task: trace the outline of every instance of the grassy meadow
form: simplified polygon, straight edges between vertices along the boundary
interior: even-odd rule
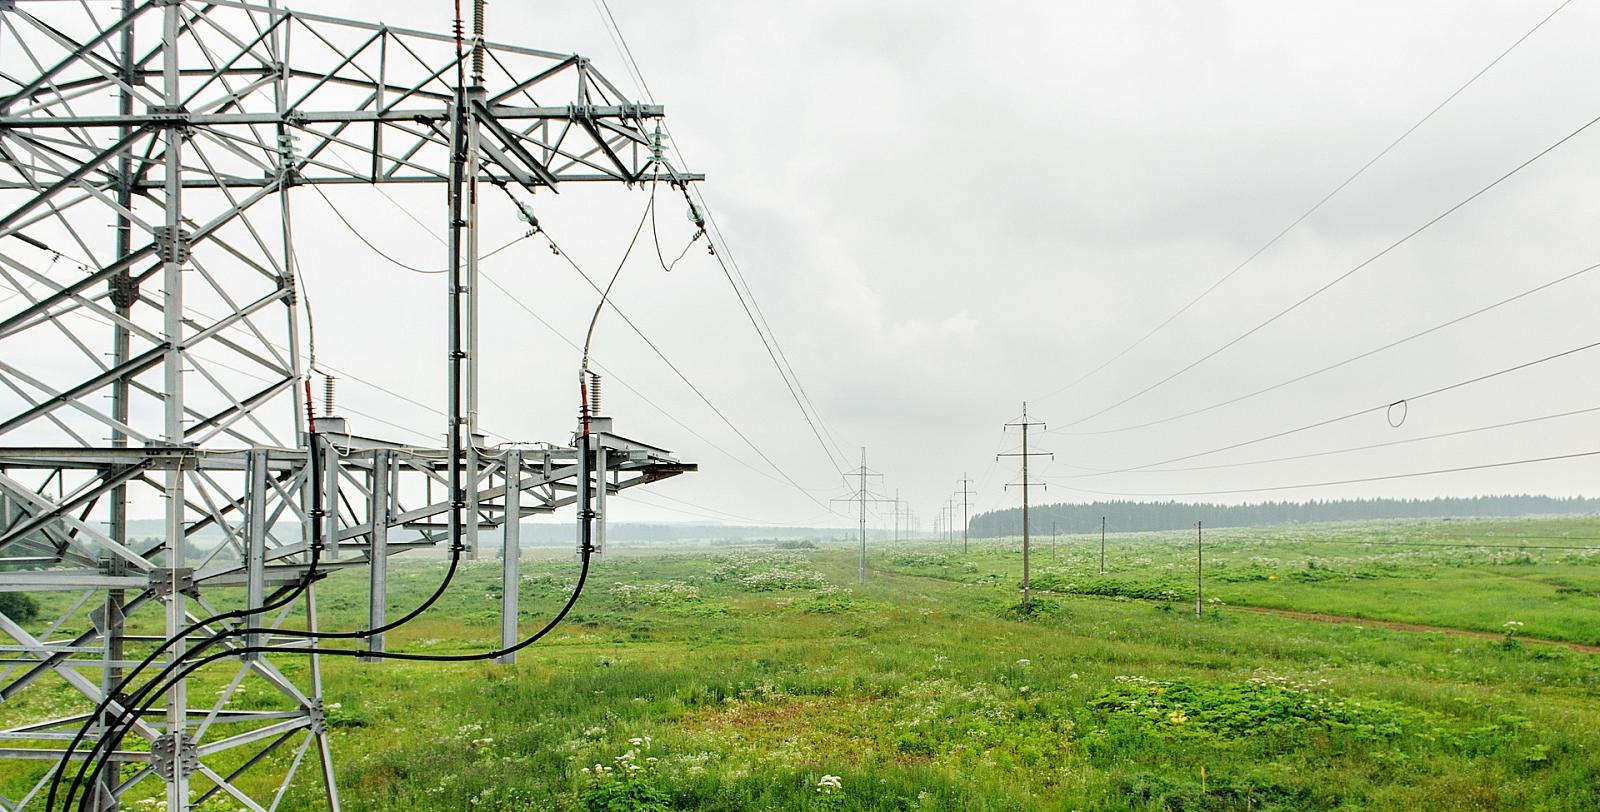
[[[975,541],[968,553],[934,540],[872,547],[868,583],[857,586],[855,548],[835,543],[808,550],[756,544],[691,550],[655,547],[616,551],[597,567],[570,619],[513,665],[378,663],[324,657],[325,694],[344,807],[353,810],[1513,810],[1600,810],[1600,654],[1538,641],[1600,644],[1600,552],[1554,548],[1599,546],[1600,520],[1367,523],[1206,531],[1204,617],[1194,617],[1194,533],[1112,535],[1101,576],[1098,535],[1036,539],[1033,554],[1034,611],[1018,613],[1019,540]],[[438,609],[390,637],[391,650],[468,653],[498,640],[499,562],[469,562]],[[552,553],[523,562],[523,630],[536,630],[573,587],[576,563]],[[365,579],[352,571],[331,576],[317,590],[325,625],[355,629],[364,621]],[[439,560],[399,558],[392,566],[396,614],[428,593],[444,570]],[[312,768],[305,765],[278,809],[319,809],[323,794]],[[26,692],[0,714],[38,713],[68,696],[65,688]],[[1258,613],[1248,606],[1357,617],[1375,622],[1334,622]],[[236,694],[231,707],[272,707],[283,700],[259,687]],[[222,690],[237,667],[219,667],[194,682],[194,692]],[[1379,620],[1484,632],[1486,637],[1387,628]],[[287,747],[267,757],[268,772],[287,769],[296,753]],[[29,776],[0,777],[0,793],[13,797]],[[304,660],[275,658],[288,675],[304,675]]]

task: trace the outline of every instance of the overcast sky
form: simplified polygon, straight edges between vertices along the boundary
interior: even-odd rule
[[[1018,503],[1016,460],[994,461],[1018,439],[1000,427],[1028,409],[1051,430],[1033,437],[1048,501],[1220,491],[1209,500],[1600,492],[1600,457],[1324,488],[1253,490],[1600,450],[1600,412],[1435,440],[1269,464],[1152,473],[1088,474],[1181,458],[1387,403],[1595,341],[1600,270],[1323,375],[1187,419],[1106,434],[1252,392],[1402,338],[1600,261],[1600,125],[1577,136],[1299,308],[1165,384],[1084,421],[1213,351],[1391,245],[1600,114],[1600,3],[1576,0],[1358,179],[1185,314],[1097,374],[1064,388],[1132,343],[1262,247],[1558,6],[1560,2],[674,3],[610,0],[656,101],[666,105],[680,165],[709,176],[702,189],[771,327],[826,427],[855,466],[861,445],[883,479],[874,489],[906,498],[926,527],[964,473],[976,480],[973,512]],[[670,275],[658,265],[648,231],[617,285],[616,302],[784,474],[777,474],[614,316],[600,321],[596,359],[660,409],[613,381],[605,401],[620,433],[672,449],[702,469],[617,502],[613,520],[733,520],[844,525],[821,508],[847,489],[784,386],[715,260],[698,244]],[[324,361],[431,402],[442,400],[440,280],[398,272],[334,230],[314,235],[327,269],[306,268]],[[1351,448],[1600,406],[1600,348],[1415,402],[1397,429],[1382,412],[1166,466],[1192,468]],[[566,440],[572,428],[574,351],[493,290],[484,313],[485,427],[499,438]],[[643,212],[647,191],[597,186],[535,199],[542,222],[575,260],[597,275],[613,270]],[[588,55],[623,88],[634,87],[590,0],[517,3],[490,3],[490,39]],[[548,249],[530,240],[484,263],[484,270],[568,338],[580,336],[594,296]],[[438,416],[347,381],[341,402],[437,437]],[[352,212],[362,225],[390,231],[393,249],[426,259],[443,250],[382,202]],[[443,4],[406,1],[344,7],[337,13],[444,31]],[[693,233],[680,200],[659,197],[663,249],[675,255]],[[491,247],[520,233],[512,210],[486,211]],[[401,202],[430,217],[443,201],[421,192]],[[403,330],[373,299],[411,314]]]

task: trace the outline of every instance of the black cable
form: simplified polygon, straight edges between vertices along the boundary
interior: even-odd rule
[[[429,599],[406,616],[377,629],[353,632],[319,632],[257,628],[225,630],[216,633],[171,663],[141,688],[131,705],[124,705],[124,711],[116,716],[114,726],[120,731],[112,738],[102,737],[81,764],[65,802],[70,807],[77,788],[83,785],[84,771],[92,759],[97,764],[88,782],[92,786],[118,744],[135,722],[146,698],[164,693],[168,684],[177,682],[196,669],[216,660],[247,653],[266,651],[301,654],[328,654],[411,660],[452,662],[495,657],[519,650],[542,637],[564,617],[578,598],[587,575],[593,548],[588,539],[586,525],[583,546],[583,571],[577,586],[561,612],[537,634],[512,647],[482,655],[427,655],[297,647],[286,649],[270,646],[239,647],[203,658],[169,679],[174,669],[202,650],[227,637],[260,633],[324,639],[357,639],[393,629],[409,621],[431,606],[445,591],[457,571],[462,548],[458,539],[452,541],[449,569],[444,580]],[[628,250],[597,305],[590,322],[583,365],[587,366],[587,350],[601,311],[606,305],[610,289],[615,283],[643,227],[642,219]],[[62,764],[53,780],[47,810],[53,803],[60,777],[87,729],[86,725],[64,755]],[[125,685],[159,655],[158,650],[120,683]],[[588,439],[587,421],[588,405],[584,402],[585,426],[581,454],[586,456]],[[163,644],[163,650],[185,635],[179,635]],[[163,680],[168,680],[153,695],[149,691]],[[321,489],[313,489],[314,498],[320,503]],[[105,753],[96,759],[96,754],[110,741]],[[585,504],[585,526],[591,517]],[[90,796],[85,794],[81,806],[86,807]],[[582,487],[587,502],[588,484]],[[320,514],[314,511],[312,515],[320,521]],[[105,699],[109,706],[113,693]],[[580,397],[583,390],[580,377]]]
[[[1356,265],[1341,273],[1270,317],[1186,365],[1151,384],[1103,408],[1060,427],[1064,429],[1081,424],[1120,407],[1176,378],[1224,352],[1294,311],[1383,257],[1496,187],[1522,170],[1600,122],[1598,115],[1471,194]]]
[[[714,404],[705,394],[642,330],[614,301],[604,303],[612,309],[680,380],[738,436],[786,481],[826,510],[833,511],[816,499],[814,495],[791,477],[782,467],[778,465]],[[540,233],[560,257],[593,288],[598,292],[604,292],[553,238],[546,230],[541,229]],[[644,217],[648,217],[654,205],[648,205]],[[640,223],[641,232],[644,224],[643,217]]]
[[[80,728],[63,754],[52,779],[45,808],[49,809],[53,806],[61,776],[70,764],[71,755],[92,728],[102,723],[106,713],[128,683],[153,662],[159,656],[188,635],[210,624],[248,616],[252,610],[240,609],[216,614],[207,619],[192,624],[174,636],[168,638],[109,690]],[[313,538],[307,570],[295,587],[279,598],[269,601],[256,611],[269,612],[287,605],[304,593],[314,581],[322,550],[320,526],[323,517],[319,490],[314,493],[315,503],[311,512]],[[311,450],[309,462],[313,469],[317,468],[316,450],[317,436],[313,423],[308,435]],[[307,383],[307,412],[311,411],[308,378]]]
[[[1268,250],[1377,163],[1507,56],[1569,4],[1573,0],[1565,0],[1476,73],[1353,173],[1236,266],[1175,312],[1121,351],[1071,382],[1045,395],[1051,397],[1071,389],[1123,357],[1180,317]]]
[[[753,465],[705,437],[616,374],[596,362],[595,366],[608,375],[611,381],[616,382],[678,426],[713,449],[757,474],[780,484],[789,485],[793,484]],[[510,290],[484,272],[482,279],[498,290],[533,319],[574,350],[580,350],[579,346],[542,318]]]
[[[113,738],[102,737],[80,767],[72,786],[73,794],[82,783],[84,770],[92,759],[97,764],[88,781],[95,782],[117,745],[136,722],[141,705],[147,697],[158,696],[167,690],[166,686],[181,680],[188,674],[210,662],[240,654],[267,651],[301,654],[327,654],[341,656],[366,656],[382,659],[453,662],[491,658],[514,652],[542,638],[564,618],[579,597],[588,574],[593,548],[589,523],[595,517],[588,504],[590,486],[586,467],[579,485],[583,503],[580,509],[582,572],[572,594],[559,613],[539,632],[511,647],[474,655],[432,655],[298,647],[287,649],[270,646],[253,646],[239,647],[207,657],[186,667],[182,672],[168,678],[173,669],[203,648],[229,636],[256,633],[277,634],[324,639],[347,639],[367,636],[391,629],[423,611],[426,606],[414,610],[408,617],[375,630],[339,633],[254,628],[226,630],[215,634],[205,642],[189,650],[141,688],[131,706],[126,706],[115,722],[119,730]],[[588,420],[590,415],[584,379],[589,361],[589,350],[600,314],[609,302],[609,296],[645,225],[642,218],[628,247],[595,307],[586,334],[580,366],[579,387],[583,425],[579,451],[581,464],[588,459],[590,437]],[[450,568],[444,581],[426,604],[430,605],[441,595],[457,570],[462,547],[457,537],[452,541]],[[51,804],[66,761],[52,782]],[[460,520],[452,516],[453,537],[459,535]],[[320,505],[321,489],[313,489],[314,500]],[[94,754],[109,742],[104,753],[97,759]],[[85,793],[81,806],[87,808],[90,796]],[[312,517],[320,523],[321,513],[314,509]],[[646,216],[653,212],[653,197],[647,207]],[[152,655],[137,671],[141,671],[157,655]],[[181,636],[167,640],[163,647],[168,647]],[[71,806],[72,794],[68,794],[67,805]],[[165,679],[158,691],[150,692]],[[312,465],[316,465],[317,457],[313,454]],[[63,759],[70,758],[71,747]],[[82,740],[74,739],[74,747]]]
[[[658,262],[663,270],[670,273],[685,256],[697,241],[706,235],[704,227],[700,226],[688,242],[671,263],[667,262],[664,257],[658,231],[657,218],[653,203],[656,191],[656,181],[652,180],[651,185],[652,206],[650,216],[651,231]],[[684,195],[687,199],[687,191]]]
[[[1152,427],[1208,412],[1265,394],[1356,362],[1463,322],[1600,268],[1600,262],[1567,274],[1470,312],[1343,360],[1254,391],[1209,405],[1166,417],[1137,424],[1094,431],[1066,431],[1061,428],[1054,430],[1070,436],[1094,436],[1118,433]]]
[[[811,493],[792,479],[758,447],[713,403],[705,395],[660,349],[614,302],[606,302],[682,381],[747,444],[783,477],[782,481],[797,488],[810,499],[817,501]],[[544,236],[554,251],[576,270],[597,293],[604,293],[553,239],[542,227],[535,223],[533,228],[523,235],[510,241],[480,258],[485,259],[507,249],[513,245],[536,234]],[[381,251],[345,218],[320,190],[316,190],[330,206],[339,219],[356,237],[386,260],[402,268],[424,274],[442,273],[448,269],[426,270],[408,265]],[[520,306],[527,313],[571,345],[563,336],[507,290],[504,286],[484,274],[485,279]],[[748,467],[747,463],[719,447],[685,425],[652,401],[645,398],[646,402],[709,445]],[[658,258],[665,270],[670,271],[704,233],[702,228],[672,263],[666,264],[661,254],[658,238],[656,244]],[[374,384],[344,373],[340,374],[438,413],[438,410]],[[490,182],[500,188],[520,210],[521,204],[510,191],[505,181],[491,177]],[[647,206],[646,213],[652,223],[652,232],[655,237],[655,214],[653,206],[654,184],[652,184],[652,203]],[[636,389],[619,380],[629,390],[643,397]],[[764,476],[770,476],[765,472],[751,468]],[[634,237],[635,242],[639,234],[637,230]],[[629,254],[634,244],[630,243]]]
[[[383,259],[396,266],[415,273],[427,275],[436,275],[448,272],[448,268],[423,269],[406,263],[385,252],[369,239],[347,219],[326,194],[321,191],[318,184],[308,184],[325,202],[336,217],[352,235]],[[532,236],[532,232],[528,232],[476,258],[481,262],[501,253],[522,240]]]
[[[157,657],[196,630],[225,617],[237,618],[248,616],[253,611],[247,608],[213,616],[209,621],[201,621],[165,641],[104,697],[94,716],[89,718],[72,741],[72,745],[65,751],[51,782],[46,809],[52,806],[58,790],[61,776],[70,762],[71,755],[98,718],[106,711],[122,689]],[[461,525],[460,508],[462,500],[459,492],[459,426],[452,426],[450,436],[452,449],[451,460],[452,511],[451,522],[451,563],[445,579],[427,601],[400,619],[380,629],[354,633],[348,636],[358,637],[369,636],[402,625],[423,612],[445,592],[456,571],[462,549],[459,538]],[[271,606],[275,608],[292,601],[307,589],[316,578],[316,566],[320,559],[321,545],[320,536],[323,516],[322,495],[319,476],[320,458],[314,429],[309,428],[308,461],[311,481],[318,484],[312,488],[313,505],[311,512],[313,538],[311,563],[299,586]],[[457,122],[453,163],[454,176],[457,181],[454,200],[459,205],[460,166],[464,159],[464,129],[461,125],[462,108],[459,98],[456,111]],[[169,669],[182,662],[227,636],[256,632],[260,629],[225,630],[215,634],[193,647],[169,664]],[[347,636],[342,633],[324,633],[305,630],[279,630],[275,632],[295,636],[329,639]],[[458,0],[456,25],[458,58],[457,63],[458,81],[461,77],[459,0]],[[71,805],[72,796],[76,791],[88,760],[84,760],[68,794],[67,805]],[[459,353],[452,352],[452,374],[459,378]],[[318,188],[317,191],[346,225],[351,226]],[[306,404],[309,419],[314,427],[314,417],[310,415],[309,378]],[[117,716],[119,725],[129,709],[124,705],[124,711]],[[459,308],[459,303],[452,290],[452,308]],[[130,727],[137,718],[136,711],[128,722]],[[84,795],[84,807],[88,804],[89,794]],[[459,231],[455,236],[459,253]],[[178,589],[175,582],[172,589]],[[367,241],[357,232],[363,241]]]
[[[592,546],[586,546],[582,551],[582,564],[577,583],[559,612],[538,631],[510,646],[485,652],[455,655],[434,655],[399,652],[378,652],[348,649],[297,648],[286,649],[267,645],[236,647],[189,664],[174,675],[173,669],[182,664],[181,660],[170,664],[134,696],[133,706],[141,711],[148,708],[147,699],[159,696],[194,671],[215,661],[255,653],[288,653],[355,657],[430,662],[465,662],[491,659],[520,651],[541,639],[557,626],[568,614],[582,593],[591,566]],[[93,760],[95,768],[87,777],[87,784],[92,786],[137,718],[137,712],[124,723],[120,722],[116,732],[101,739],[83,762],[84,768]],[[86,812],[92,795],[84,793],[79,809]],[[79,785],[84,776],[82,766],[74,781],[74,788]],[[106,752],[95,756],[103,746]],[[70,793],[67,802],[70,807],[72,797]]]
[[[260,607],[231,610],[194,623],[174,636],[168,638],[125,675],[106,696],[67,747],[52,783],[45,809],[51,810],[61,775],[68,765],[73,752],[81,745],[95,719],[101,718],[131,682],[174,644],[205,627],[282,607],[296,599],[317,579],[321,550],[321,513],[314,507],[312,532],[314,537],[311,559],[299,586],[283,597]],[[376,628],[351,632],[331,632],[265,627],[237,627],[216,632],[188,648],[173,664],[181,663],[229,637],[265,634],[313,639],[361,639],[391,631],[407,624],[432,607],[448,589],[458,571],[461,551],[452,548],[447,570],[443,578],[429,597],[400,617]],[[320,467],[315,449],[316,435],[312,434],[310,458],[314,469]],[[320,504],[321,488],[313,488],[313,501]],[[114,718],[120,720],[130,712],[130,706],[123,704],[124,710]],[[69,793],[65,803],[70,808],[72,797]],[[296,648],[289,651],[300,652],[306,649]],[[83,774],[81,764],[78,778]]]
[[[1478,383],[1581,352],[1600,347],[1600,341],[1588,344],[1501,369],[1496,371],[1433,389],[1420,394],[1396,400],[1282,431],[1216,448],[1137,466],[1100,472],[1092,476],[1100,476],[1138,471],[1236,449],[1323,427],[1388,409],[1396,405],[1409,403]]]
[[[84,785],[84,771],[92,760],[96,764],[86,783],[93,785],[121,741],[131,729],[150,698],[157,697],[198,668],[215,661],[248,653],[271,652],[302,654],[322,654],[436,662],[460,662],[493,658],[515,652],[542,638],[566,616],[581,594],[589,571],[593,548],[589,535],[588,523],[594,517],[588,506],[588,482],[580,483],[584,504],[579,514],[583,523],[582,570],[573,592],[558,614],[535,634],[510,647],[469,655],[427,655],[407,653],[297,647],[287,649],[271,646],[244,646],[211,655],[189,665],[174,676],[173,670],[186,661],[198,647],[171,663],[142,687],[115,720],[116,734],[103,736],[82,762],[65,801],[69,807],[78,787]],[[214,635],[205,645],[227,636],[257,632],[323,638],[344,638],[369,636],[377,631],[333,633],[276,630],[268,628],[224,631]],[[606,305],[610,289],[620,275],[623,264],[619,264],[591,319],[586,340],[583,367],[587,366],[587,350],[600,312]],[[587,459],[589,437],[587,420],[589,409],[586,398],[583,403],[584,425],[579,457]],[[456,572],[461,550],[459,543],[452,543],[450,569],[445,581],[446,585]],[[64,764],[53,779],[48,810],[53,802]],[[85,793],[79,809],[87,809],[91,795]],[[68,760],[80,737],[62,758]],[[580,371],[580,398],[584,398],[584,387]],[[444,593],[443,583],[430,602]],[[388,624],[380,630],[386,631],[396,624]],[[320,498],[320,488],[313,494]],[[635,240],[643,225],[642,219]]]

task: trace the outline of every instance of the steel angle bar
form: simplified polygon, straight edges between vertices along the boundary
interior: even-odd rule
[[[517,178],[519,182],[533,192],[533,178],[556,192],[557,178],[543,164],[523,147],[518,138],[498,121],[491,109],[482,102],[474,100],[470,103],[477,123],[491,134],[519,163],[514,165],[496,150],[490,150],[486,144],[479,144],[480,149]]]
[[[74,185],[90,173],[99,169],[101,165],[123,153],[128,146],[145,135],[145,129],[141,128],[120,139],[111,146],[102,150],[69,171],[31,200],[0,219],[0,236],[7,236],[15,231],[15,226],[18,220],[56,194],[66,188]]]
[[[310,715],[301,714],[289,719],[213,741],[198,745],[196,749],[199,755],[205,756],[244,745],[283,733],[308,727],[314,723]]]
[[[63,663],[58,663],[51,668],[87,698],[97,703],[103,701],[104,697],[100,687],[81,674],[75,669],[68,667]],[[3,613],[0,613],[0,630],[11,636],[19,642],[38,651],[44,650],[44,643],[33,636]],[[140,734],[152,738],[156,735],[155,729],[141,719],[135,717],[133,724]],[[110,706],[118,712],[125,710],[120,703],[113,700]]]
[[[89,526],[84,522],[68,514],[63,514],[56,520],[72,531],[71,537],[75,543],[82,543],[81,537],[116,554],[138,570],[147,571],[154,567],[142,555]],[[19,498],[39,508],[48,509],[49,501],[35,494],[7,475],[0,473],[0,491],[10,492],[14,499]]]
[[[95,480],[83,484],[78,490],[54,504],[51,508],[34,514],[23,522],[11,525],[0,534],[0,550],[21,537],[32,533],[61,516],[119,486],[147,468],[144,464],[136,464],[114,471],[105,472]]]
[[[0,687],[0,701],[8,700],[39,678],[53,671],[56,667],[67,659],[67,655],[52,655],[32,665],[29,669],[4,685]],[[122,607],[125,612],[132,612],[152,599],[154,594],[148,590],[137,595]],[[82,645],[102,634],[94,629],[89,629],[70,639],[73,645]],[[54,627],[45,634],[54,633]]]
[[[51,311],[36,302],[27,309],[37,316],[35,321],[20,325],[14,332],[20,332],[47,320],[58,319],[72,309],[81,308],[89,311],[97,318],[103,319],[113,326],[119,326],[129,331],[131,336],[148,341],[159,341],[160,337],[131,320],[98,304],[101,300],[109,297],[105,294],[95,294],[89,297],[74,293],[68,295],[74,303],[74,308]],[[54,287],[56,283],[48,276],[35,270],[27,264],[0,252],[0,263],[28,277],[37,283]],[[24,291],[18,286],[20,292],[33,302],[30,292]]]
[[[106,43],[126,27],[135,24],[140,16],[151,8],[160,4],[157,0],[148,0],[133,10],[131,14],[124,16],[114,25],[100,32],[94,37],[79,46],[53,67],[44,71],[36,78],[5,98],[0,98],[0,110],[8,109],[17,99],[30,97],[51,83],[55,76],[70,67],[85,63],[85,57],[97,47]],[[31,15],[24,15],[31,23],[36,19]]]
[[[0,434],[10,431],[65,405],[71,405],[79,410],[108,422],[114,428],[132,433],[132,429],[115,421],[82,403],[82,396],[106,386],[119,379],[139,374],[161,362],[169,346],[164,342],[116,367],[105,371],[64,391],[57,391],[25,374],[12,365],[0,362],[0,370],[44,391],[50,397],[37,405],[0,423]]]

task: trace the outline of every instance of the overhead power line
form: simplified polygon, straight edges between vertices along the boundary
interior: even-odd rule
[[[791,477],[782,467],[778,465],[715,405],[704,393],[637,325],[614,301],[608,299],[607,304],[613,312],[617,314],[675,375],[742,440],[787,481],[824,509],[831,509]],[[574,271],[596,290],[601,290],[597,284],[553,239],[547,232],[541,230],[541,234]]]
[[[1496,378],[1508,374],[1599,347],[1600,341],[1587,344],[1429,390],[1419,394],[1387,402],[1289,429],[1203,451],[1136,466],[1098,472],[1092,476],[1102,476],[1132,472],[1220,453],[1269,441],[1338,423],[1361,416],[1379,412]]]
[[[1429,470],[1357,478],[1246,488],[1194,491],[1158,492],[1127,492],[1094,490],[1058,483],[1061,487],[1090,494],[1129,497],[1213,496],[1301,489],[1378,482],[1499,468],[1582,458],[1600,455],[1600,449],[1566,454]]]
[[[778,526],[805,527],[809,521],[835,515],[833,514],[822,514],[810,520],[796,521],[782,521],[745,516],[702,505],[658,492],[652,492],[649,499],[639,499],[640,494],[632,492],[622,492],[622,496],[631,501],[637,499],[643,504],[684,514],[725,521],[729,519],[746,523],[753,526]],[[651,499],[664,499],[690,509],[675,508],[651,501]]]
[[[1165,417],[1136,424],[1108,429],[1088,431],[1062,431],[1068,436],[1092,436],[1118,433],[1156,426],[1205,413],[1250,399],[1306,380],[1348,365],[1456,325],[1593,271],[1600,267],[1597,263],[1559,277],[1454,318],[1334,363],[1251,392],[1208,405]]]
[[[849,460],[806,391],[799,376],[795,371],[753,292],[748,286],[738,262],[702,190],[697,186],[690,186],[688,192],[704,214],[707,234],[713,245],[713,254],[795,403],[837,473],[843,478]],[[653,99],[642,71],[606,0],[596,0],[596,8],[608,33],[647,102]],[[674,149],[687,168],[688,162],[686,154],[666,123],[662,122],[661,127],[674,144]]]
[[[1586,408],[1440,433],[1379,443],[1278,457],[1238,462],[1176,468],[1145,468],[1127,473],[1171,473],[1244,467],[1316,458],[1416,443],[1471,434],[1569,417],[1600,412],[1600,406]],[[1078,479],[1112,472],[1090,469],[1093,473],[1065,475],[1062,479]]]
[[[1288,306],[1242,333],[1179,369],[1110,405],[1067,424],[1063,428],[1075,426],[1118,408],[1180,376],[1224,352],[1291,313],[1380,259],[1462,208],[1585,131],[1600,121],[1599,116],[1593,118],[1447,209],[1414,229],[1363,261],[1336,276]]]
[[[793,484],[784,479],[753,465],[704,436],[629,383],[611,369],[597,362],[591,362],[599,370],[608,376],[610,380],[620,385],[675,424],[713,449],[757,474],[787,486]],[[580,350],[579,345],[563,334],[539,315],[522,299],[487,273],[480,270],[480,274],[485,281],[498,290],[526,314],[574,350]]]
[[[1513,42],[1503,51],[1452,92],[1370,159],[1238,264],[1169,316],[1121,350],[1092,369],[1065,385],[1046,394],[1046,398],[1066,392],[1124,357],[1180,317],[1267,251],[1351,184],[1470,87],[1569,4],[1573,0],[1565,0],[1553,10]]]
[[[617,314],[675,375],[743,441],[778,473],[782,481],[794,487],[814,503],[832,512],[830,508],[792,478],[782,467],[778,465],[737,426],[726,415],[659,347],[613,300],[606,298],[604,304]],[[554,251],[597,293],[605,294],[591,277],[554,240],[545,228],[539,227],[531,230],[479,258],[486,259],[536,234],[544,237]],[[427,274],[435,271],[418,268],[401,261],[380,249],[343,215],[327,196],[313,186],[347,229],[382,258],[397,266],[410,271]],[[617,379],[621,384],[669,419],[714,449],[742,464],[749,465],[698,433],[627,383]],[[502,285],[489,276],[486,271],[480,270],[480,275],[514,302],[523,311],[574,349],[579,348]],[[653,192],[633,236],[637,240],[647,219],[653,219],[655,201]],[[383,195],[391,204],[416,221],[407,208],[388,194]],[[495,184],[510,196],[506,186]],[[430,229],[428,233],[439,239]],[[512,203],[518,203],[512,195]]]
[[[1297,545],[1316,544],[1363,546],[1388,546],[1429,547],[1476,550],[1481,549],[1498,549],[1524,551],[1554,550],[1561,551],[1600,551],[1600,547],[1556,545],[1466,544],[1433,542],[1334,538],[1311,539],[1280,537],[1266,537],[1251,535],[1229,537],[1225,528],[1221,533],[1222,538],[1213,541],[1216,537],[1208,533],[1208,555],[1232,553],[1238,550],[1214,550],[1211,545],[1232,542],[1244,542],[1255,544],[1288,543]],[[1555,538],[1563,540],[1585,540],[1600,541],[1600,538],[1519,536],[1526,539]],[[1481,538],[1476,536],[1435,536],[1439,538]]]

